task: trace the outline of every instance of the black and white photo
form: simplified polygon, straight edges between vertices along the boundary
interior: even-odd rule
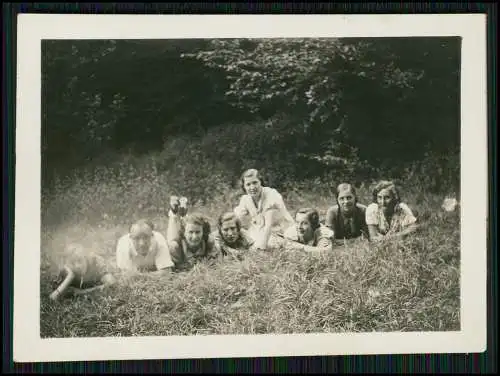
[[[486,338],[486,188],[487,179],[485,18],[480,15],[435,15],[347,16],[130,16],[20,15],[18,37],[14,357],[22,361],[38,361],[408,353],[475,352],[484,350]]]

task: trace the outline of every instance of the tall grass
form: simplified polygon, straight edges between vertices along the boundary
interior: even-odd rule
[[[124,157],[114,165],[89,169],[57,182],[53,191],[43,194],[41,268],[41,337],[171,335],[284,333],[455,330],[460,329],[460,222],[459,213],[443,213],[440,208],[443,196],[426,190],[426,180],[420,181],[415,173],[403,188],[402,199],[418,212],[425,223],[418,233],[403,240],[377,245],[357,240],[323,255],[302,254],[282,247],[267,252],[249,253],[242,262],[228,260],[214,266],[202,263],[190,271],[163,276],[139,275],[126,279],[121,277],[118,284],[104,291],[54,302],[47,299],[55,279],[57,261],[66,243],[78,242],[100,254],[113,266],[115,241],[126,232],[131,221],[146,216],[152,219],[159,230],[165,234],[169,195],[184,194],[192,201],[191,211],[203,212],[215,224],[216,215],[235,206],[241,194],[230,168],[219,161],[222,157],[208,159],[206,151],[187,147],[185,140],[173,139],[165,152],[140,158]],[[340,182],[331,177],[300,182],[282,182],[280,189],[291,212],[302,206],[318,207],[322,218],[333,201],[333,187]],[[359,188],[360,202],[369,203],[371,196],[367,183]],[[210,151],[210,137],[204,139],[206,150]]]

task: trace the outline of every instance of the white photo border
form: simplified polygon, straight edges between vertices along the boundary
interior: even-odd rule
[[[468,353],[485,351],[487,336],[487,277],[488,169],[486,47],[486,14],[350,15],[86,15],[64,14],[19,14],[18,19],[17,44],[16,153],[14,279],[13,357],[15,362],[81,361],[292,356],[434,353]],[[461,331],[452,332],[371,333],[366,334],[224,335],[156,337],[121,337],[42,339],[40,335],[40,272],[41,134],[41,39],[142,39],[316,37],[413,37],[417,36],[458,36],[462,38],[461,87]]]

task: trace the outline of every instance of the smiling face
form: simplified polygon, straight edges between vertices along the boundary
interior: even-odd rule
[[[240,235],[237,223],[234,219],[230,219],[223,222],[220,229],[223,240],[229,244],[229,245],[233,244],[238,240]]]
[[[300,242],[307,242],[311,240],[313,238],[314,232],[312,225],[306,213],[298,213],[296,214],[295,223]]]
[[[203,227],[200,225],[192,223],[187,223],[184,232],[184,237],[188,246],[192,248],[200,246],[202,242],[203,238]]]
[[[345,190],[340,192],[337,198],[338,202],[339,205],[343,212],[348,213],[352,212],[354,208],[355,204],[355,197],[353,193],[348,190]]]
[[[384,213],[388,214],[392,213],[393,209],[394,209],[395,199],[391,190],[387,189],[381,189],[377,194],[377,203],[382,209]]]
[[[260,197],[262,190],[262,186],[260,180],[255,176],[244,177],[243,185],[246,193],[250,195],[254,200],[258,200]]]

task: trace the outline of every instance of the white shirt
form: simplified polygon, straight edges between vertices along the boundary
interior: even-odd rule
[[[152,269],[154,266],[158,270],[169,267],[173,267],[174,265],[170,255],[166,240],[163,235],[153,230],[153,238],[148,253],[144,256],[139,254],[136,250],[133,242],[129,234],[123,235],[118,241],[116,251],[117,266],[121,269],[125,270]]]
[[[249,215],[253,226],[260,227],[264,226],[264,214],[270,210],[276,210],[275,214],[273,217],[273,223],[272,227],[280,227],[283,231],[295,222],[287,209],[282,196],[276,189],[268,187],[262,187],[262,193],[260,199],[256,205],[251,196],[247,194],[242,196],[238,205],[234,210],[235,214],[242,219]]]

